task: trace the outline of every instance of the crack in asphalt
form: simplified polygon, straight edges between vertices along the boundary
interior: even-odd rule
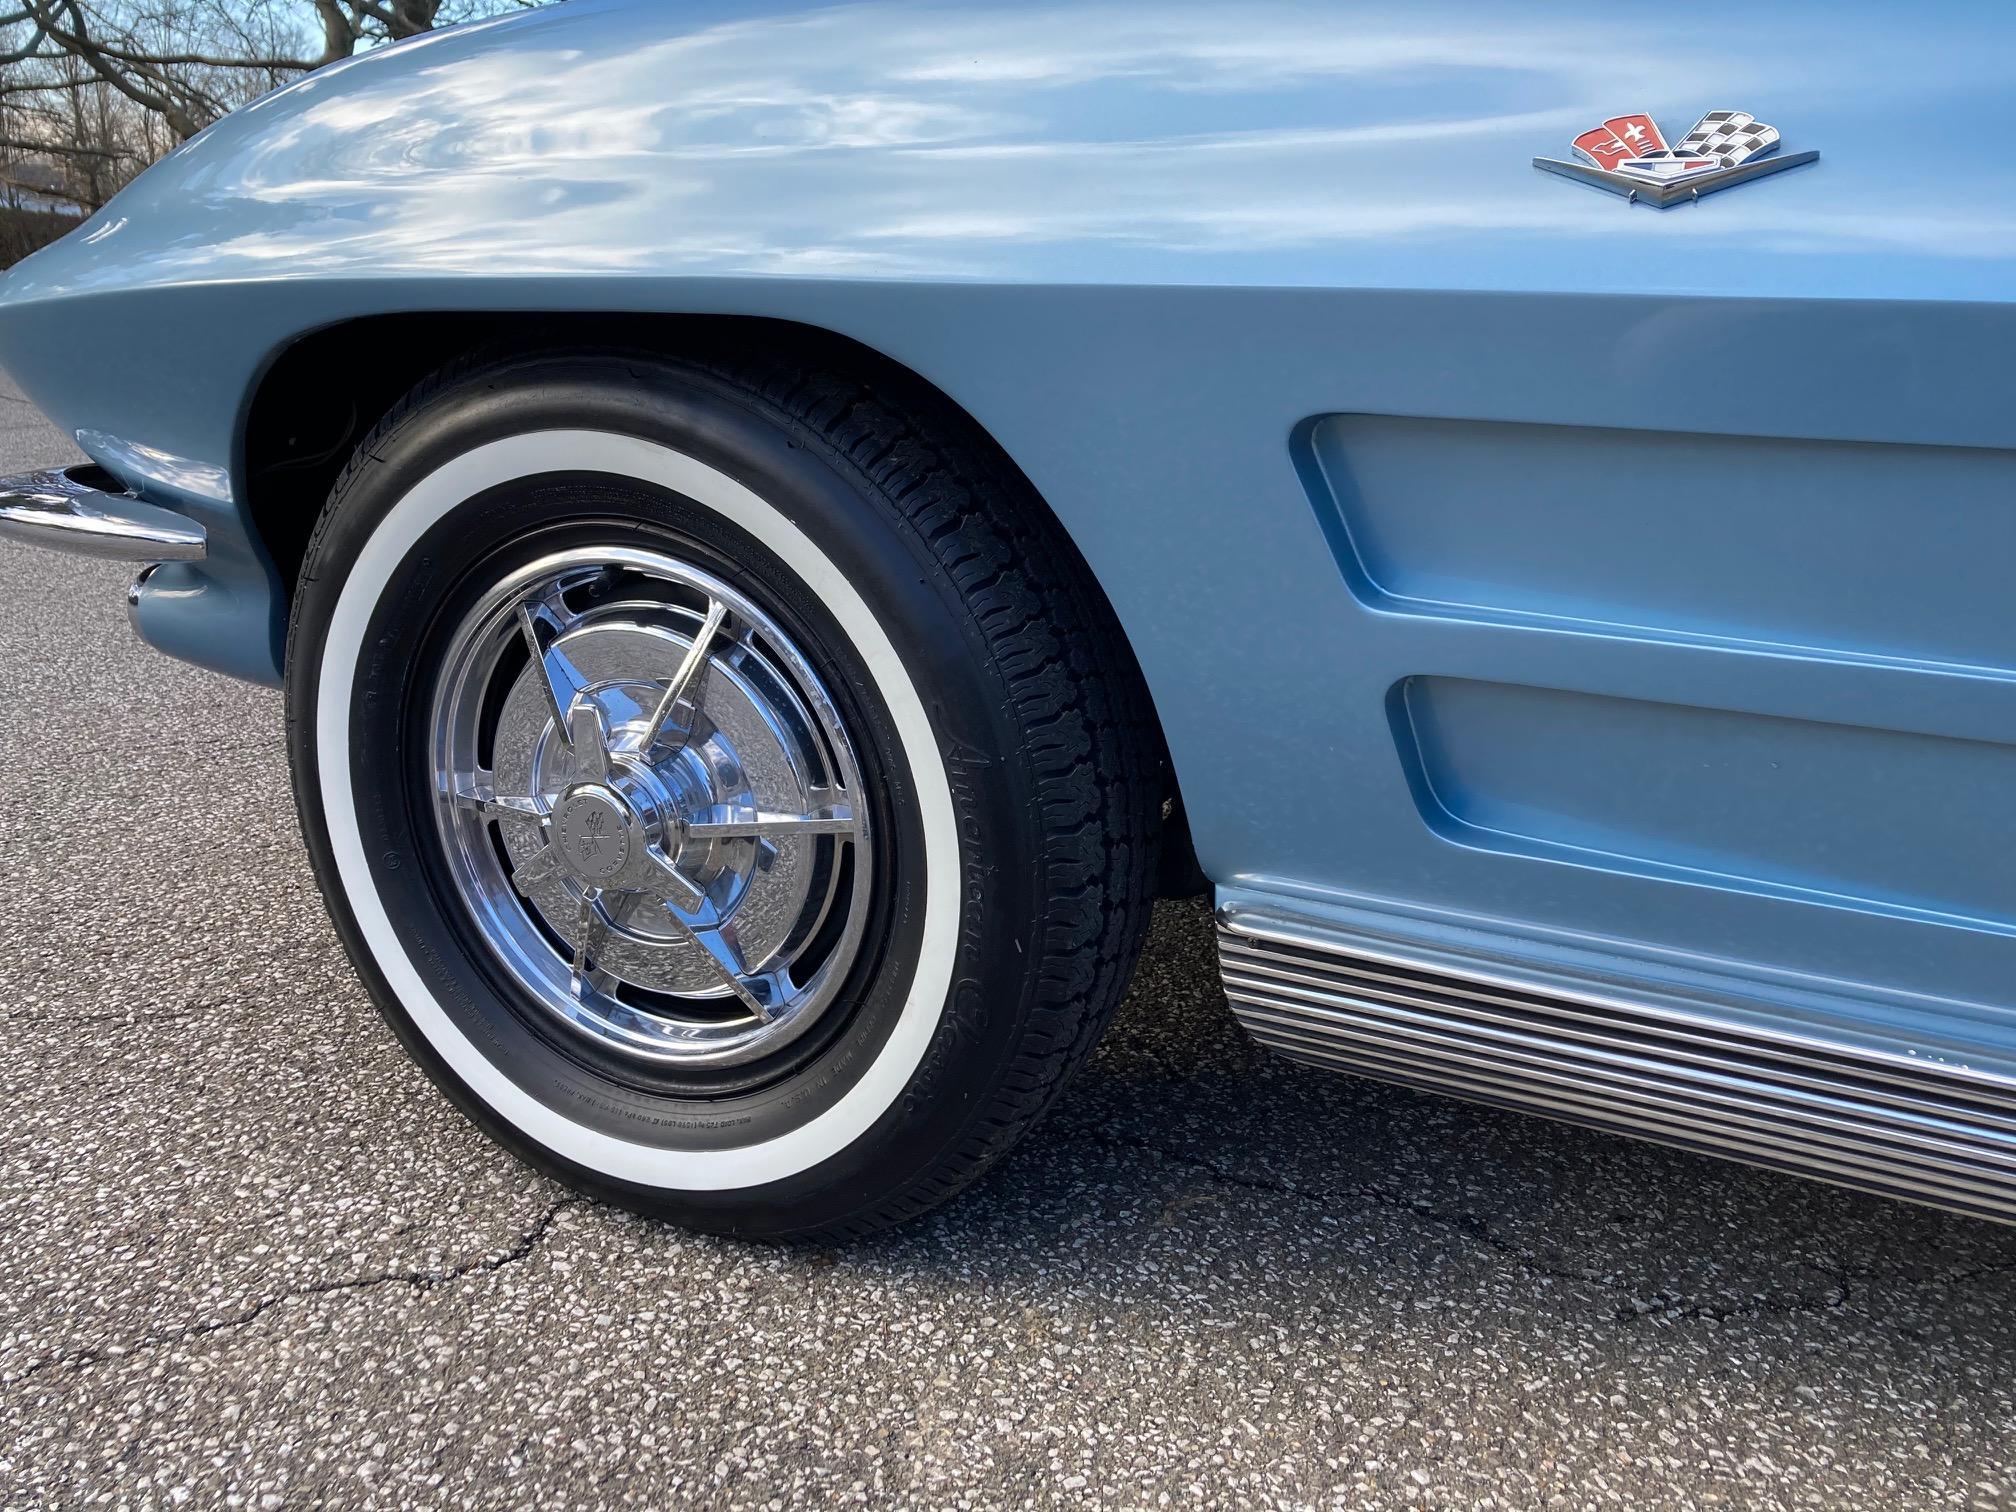
[[[1982,1265],[1931,1276],[1810,1260],[1796,1262],[1831,1282],[1827,1295],[1817,1298],[1763,1294],[1748,1302],[1723,1305],[1690,1301],[1681,1293],[1660,1292],[1641,1297],[1630,1285],[1602,1272],[1550,1264],[1528,1248],[1499,1234],[1484,1217],[1472,1212],[1443,1210],[1373,1183],[1322,1189],[1274,1176],[1247,1172],[1141,1136],[1119,1135],[1095,1127],[1066,1125],[1058,1133],[1098,1148],[1142,1154],[1180,1168],[1199,1172],[1220,1185],[1335,1211],[1353,1204],[1403,1214],[1419,1222],[1449,1230],[1501,1256],[1532,1276],[1576,1283],[1626,1297],[1610,1316],[1618,1324],[1642,1320],[1724,1322],[1740,1318],[1832,1313],[1847,1307],[1855,1285],[1894,1283],[1943,1288],[2016,1273],[2016,1262]],[[153,1333],[133,1342],[56,1353],[0,1380],[10,1386],[54,1370],[73,1371],[244,1327],[290,1301],[404,1285],[421,1294],[525,1262],[543,1246],[562,1210],[592,1203],[582,1194],[570,1194],[554,1199],[509,1247],[441,1270],[395,1269],[362,1276],[316,1282],[278,1291],[225,1318],[204,1320]]]
[[[1252,1175],[1138,1136],[1122,1136],[1078,1125],[1060,1131],[1096,1146],[1144,1153],[1176,1165],[1201,1171],[1223,1185],[1277,1196],[1332,1209],[1354,1200],[1454,1231],[1511,1261],[1529,1274],[1543,1278],[1575,1282],[1628,1297],[1612,1314],[1614,1322],[1629,1323],[1645,1318],[1672,1321],[1728,1321],[1736,1318],[1826,1313],[1842,1310],[1851,1295],[1848,1270],[1809,1261],[1799,1262],[1833,1282],[1826,1298],[1780,1297],[1766,1293],[1749,1302],[1724,1305],[1690,1302],[1679,1294],[1657,1293],[1643,1298],[1628,1285],[1599,1272],[1550,1265],[1529,1250],[1495,1232],[1486,1219],[1470,1212],[1445,1212],[1386,1188],[1360,1184],[1338,1192],[1303,1186],[1277,1177]],[[1977,1268],[1981,1274],[2016,1270],[2014,1265]]]
[[[426,1293],[477,1276],[491,1274],[529,1259],[546,1240],[560,1212],[590,1200],[576,1193],[555,1199],[509,1248],[440,1270],[392,1270],[371,1275],[312,1283],[275,1293],[230,1316],[193,1323],[148,1335],[132,1343],[63,1352],[35,1362],[11,1376],[0,1377],[0,1384],[15,1385],[51,1370],[77,1370],[151,1351],[161,1347],[244,1327],[287,1302],[313,1297],[372,1290],[388,1286],[405,1285],[417,1293]]]

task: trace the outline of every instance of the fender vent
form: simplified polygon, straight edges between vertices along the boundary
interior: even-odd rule
[[[2016,1222],[2016,1085],[1958,1069],[1816,1038],[1757,1030],[1710,1015],[1621,1000],[1610,993],[1454,971],[1267,911],[1227,906],[1218,914],[1221,969],[1234,1013],[1258,1042],[1297,1061],[1539,1114],[1995,1219]]]

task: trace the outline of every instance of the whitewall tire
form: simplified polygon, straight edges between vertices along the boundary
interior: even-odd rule
[[[903,409],[849,377],[749,365],[563,353],[469,367],[432,379],[387,417],[339,482],[311,542],[294,608],[288,667],[290,742],[303,825],[326,897],[360,973],[408,1048],[463,1109],[520,1156],[592,1192],[707,1229],[759,1235],[855,1233],[906,1217],[968,1182],[1032,1122],[1087,1051],[1122,989],[1143,925],[1155,809],[1153,741],[1132,660],[1053,523],[952,416]]]

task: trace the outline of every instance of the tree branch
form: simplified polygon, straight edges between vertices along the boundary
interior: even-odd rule
[[[0,154],[43,161],[60,169],[61,193],[89,205],[102,205],[142,166],[268,87],[349,57],[374,44],[417,36],[454,21],[536,6],[544,0],[0,0]],[[0,267],[15,252],[0,245]]]
[[[70,156],[115,159],[126,155],[114,150],[94,147],[76,143],[64,143],[0,136],[0,149],[38,155],[55,156]]]

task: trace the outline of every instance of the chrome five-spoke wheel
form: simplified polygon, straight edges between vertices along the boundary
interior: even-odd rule
[[[570,550],[514,571],[468,613],[438,677],[431,758],[437,785],[436,815],[458,892],[492,950],[541,1007],[572,1028],[631,1056],[695,1064],[730,1064],[766,1055],[808,1028],[831,1001],[860,943],[873,872],[855,754],[831,699],[803,654],[765,610],[709,573],[663,553],[616,547]]]

